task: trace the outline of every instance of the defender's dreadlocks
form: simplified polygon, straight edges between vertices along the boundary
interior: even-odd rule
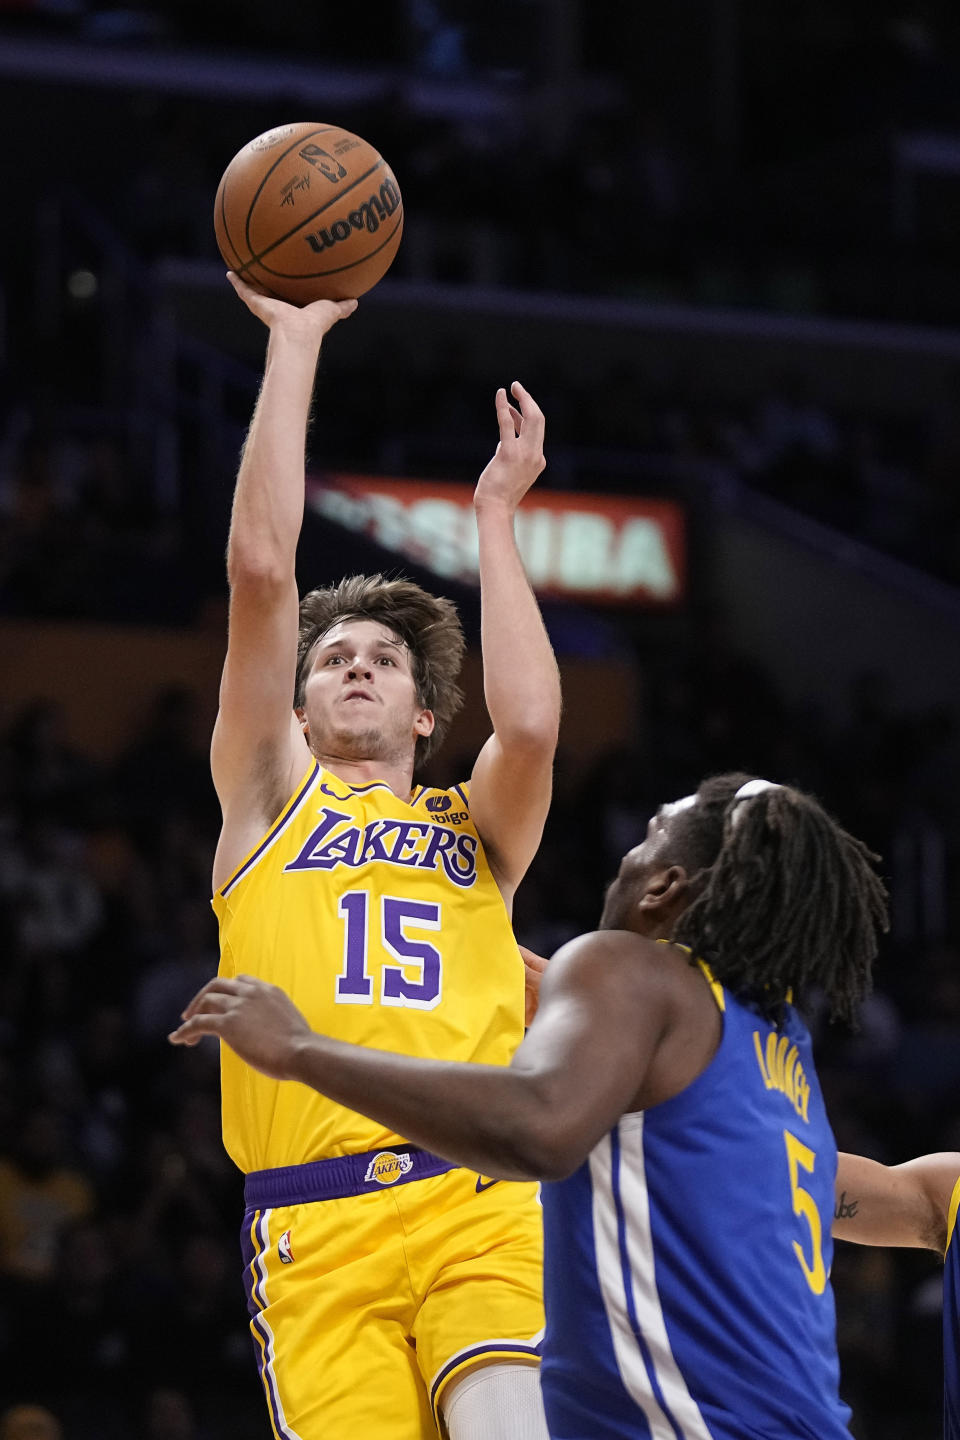
[[[879,934],[888,928],[886,888],[874,868],[879,858],[838,824],[814,798],[789,787],[773,786],[735,802],[736,793],[752,776],[728,773],[701,783],[695,804],[675,820],[676,858],[689,872],[697,896],[678,919],[673,937],[709,964],[716,979],[777,1024],[791,993],[798,1001],[814,987],[823,991],[833,1017],[853,1022],[858,1003],[869,991]]]
[[[435,723],[432,735],[417,737],[414,768],[418,769],[441,743],[464,698],[457,683],[466,644],[455,606],[449,599],[431,595],[413,582],[405,579],[386,579],[381,573],[370,576],[356,575],[343,579],[338,585],[315,589],[304,596],[301,603],[294,705],[301,706],[314,645],[337,623],[350,618],[381,623],[405,644],[410,653],[418,703],[433,712]]]

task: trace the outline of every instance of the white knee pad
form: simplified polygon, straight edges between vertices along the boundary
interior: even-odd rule
[[[443,1414],[451,1440],[549,1440],[541,1397],[538,1366],[497,1363],[475,1369],[450,1386],[442,1404]]]

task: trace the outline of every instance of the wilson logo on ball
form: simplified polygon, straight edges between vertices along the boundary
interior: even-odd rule
[[[400,203],[400,192],[392,181],[386,180],[381,186],[378,194],[373,195],[356,209],[349,212],[348,217],[336,220],[329,226],[304,236],[311,249],[318,254],[349,238],[353,231],[361,231],[365,229],[370,233],[376,233],[382,221],[393,215]]]

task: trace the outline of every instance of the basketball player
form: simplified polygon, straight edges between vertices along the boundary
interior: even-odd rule
[[[544,1178],[546,1333],[541,1377],[550,1433],[557,1440],[745,1440],[747,1436],[839,1440],[847,1435],[848,1408],[839,1400],[834,1307],[829,1281],[836,1150],[813,1064],[809,1034],[794,1001],[816,986],[838,1016],[849,1016],[868,985],[878,930],[886,924],[885,894],[868,852],[804,793],[737,774],[706,780],[694,795],[660,809],[607,893],[600,930],[568,943],[552,960],[543,978],[538,1014],[509,1068],[434,1062],[361,1049],[315,1034],[282,992],[248,976],[212,981],[188,1006],[175,1043],[217,1034],[253,1065],[282,1080],[303,1082],[491,1180]]]
[[[248,971],[287,988],[319,1029],[365,1046],[506,1067],[524,1032],[524,969],[509,924],[511,898],[539,843],[549,801],[561,702],[557,666],[514,542],[513,513],[543,468],[543,415],[522,385],[495,397],[501,442],[476,487],[485,697],[494,732],[478,756],[470,782],[445,791],[414,785],[414,771],[441,737],[462,699],[456,683],[465,644],[454,607],[406,581],[356,576],[298,600],[294,559],[303,515],[305,433],[321,340],[357,303],[319,301],[301,309],[260,295],[232,276],[233,288],[270,330],[264,378],[239,469],[228,545],[229,640],[212,749],[212,771],[224,815],[213,875],[224,977]],[[409,1147],[402,1134],[310,1091],[258,1075],[224,1047],[222,1072],[225,1148],[247,1176],[244,1251],[253,1336],[275,1436],[301,1440],[364,1435],[373,1440],[421,1440],[444,1419],[452,1438],[545,1436],[537,1373],[542,1325],[542,1229],[535,1184],[490,1189],[482,1178]]]
[[[960,1153],[951,1152],[928,1155],[891,1168],[865,1158],[848,1154],[839,1154],[833,1236],[860,1244],[932,1249],[944,1257],[943,1321],[944,1391],[944,1440],[960,1440],[960,1251],[954,1238],[960,1195]]]

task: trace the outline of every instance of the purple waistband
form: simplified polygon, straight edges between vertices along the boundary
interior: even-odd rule
[[[252,1172],[246,1176],[244,1190],[245,1207],[253,1210],[355,1196],[390,1188],[395,1185],[434,1177],[456,1167],[435,1154],[410,1146],[400,1146],[302,1164]]]

